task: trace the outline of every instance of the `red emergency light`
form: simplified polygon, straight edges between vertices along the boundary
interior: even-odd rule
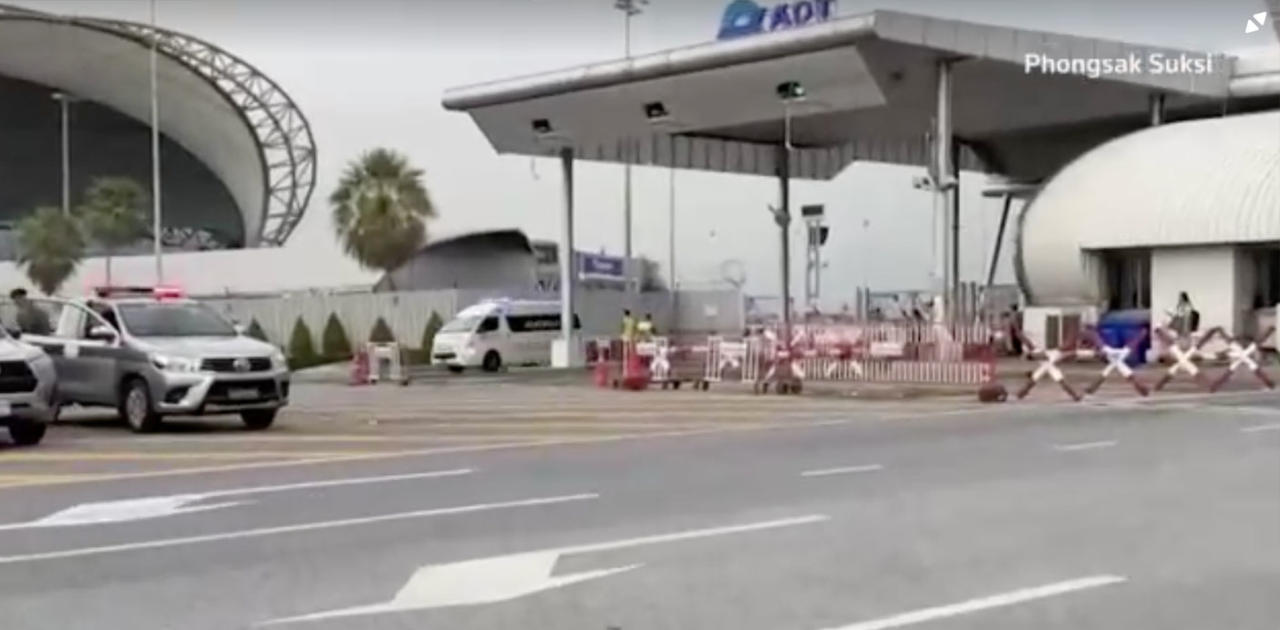
[[[153,291],[153,295],[158,299],[179,299],[185,297],[185,294],[181,288],[172,286],[156,286]]]
[[[158,300],[184,298],[185,294],[181,288],[170,286],[140,287],[142,286],[101,286],[94,289],[95,296],[102,298],[132,296],[137,297],[151,296]]]

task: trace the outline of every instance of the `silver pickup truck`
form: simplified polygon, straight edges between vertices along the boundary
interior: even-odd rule
[[[39,329],[21,330],[21,341],[41,347],[52,360],[58,379],[58,400],[63,404],[115,407],[133,430],[141,433],[156,429],[165,415],[238,414],[249,429],[264,429],[272,425],[279,409],[288,403],[290,374],[284,355],[274,346],[246,336],[213,309],[193,300],[147,290],[101,290],[95,298],[68,300],[30,300],[48,319],[27,317],[26,327]]]

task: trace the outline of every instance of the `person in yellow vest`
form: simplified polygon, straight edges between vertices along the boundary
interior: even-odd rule
[[[651,314],[646,314],[644,320],[640,321],[637,325],[638,338],[642,341],[651,341],[653,338],[656,332]]]
[[[637,324],[632,314],[629,309],[624,309],[622,324],[621,338],[624,343],[630,343],[636,340],[636,332]]]

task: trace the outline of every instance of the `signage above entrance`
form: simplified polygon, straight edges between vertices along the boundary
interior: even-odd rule
[[[723,40],[770,32],[827,21],[833,16],[835,0],[795,0],[771,6],[762,5],[752,0],[733,0],[726,8],[723,14],[717,39]]]

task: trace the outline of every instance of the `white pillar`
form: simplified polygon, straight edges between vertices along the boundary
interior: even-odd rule
[[[934,161],[936,205],[941,209],[942,223],[943,311],[949,314],[954,301],[957,280],[953,263],[958,257],[958,244],[953,227],[955,220],[955,199],[949,190],[953,171],[950,163],[952,155],[951,94],[951,60],[940,60],[937,65],[937,97],[936,128],[934,136]]]
[[[574,240],[574,150],[568,146],[560,150],[563,184],[562,229],[559,247],[559,259],[561,275],[560,288],[561,312],[561,339],[556,342],[552,358],[554,367],[574,367],[581,364],[582,358],[577,342],[577,335],[573,325],[576,311],[575,296],[575,287],[577,280],[577,273]]]
[[[1152,126],[1158,126],[1164,123],[1165,117],[1165,94],[1153,93],[1149,97],[1150,122]]]

